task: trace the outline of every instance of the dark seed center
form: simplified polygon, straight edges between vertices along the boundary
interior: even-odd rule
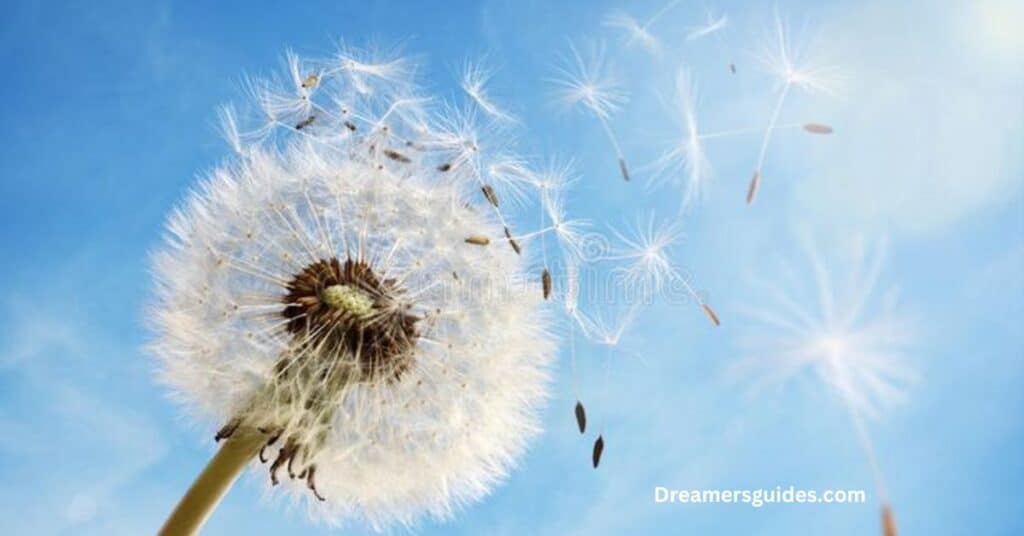
[[[334,257],[309,264],[288,283],[282,314],[288,321],[286,328],[293,336],[302,359],[341,360],[355,365],[354,378],[359,381],[372,381],[380,379],[396,379],[409,366],[418,333],[416,326],[419,318],[408,312],[409,307],[398,300],[403,291],[393,279],[381,280],[367,262],[349,259],[342,262]]]

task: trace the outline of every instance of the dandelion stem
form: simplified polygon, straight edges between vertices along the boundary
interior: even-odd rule
[[[249,461],[255,456],[262,445],[266,442],[266,437],[254,430],[239,428],[223,444],[185,494],[158,533],[161,536],[179,536],[196,534]]]

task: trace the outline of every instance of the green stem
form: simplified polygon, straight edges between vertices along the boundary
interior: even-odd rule
[[[265,442],[265,437],[254,430],[239,428],[227,440],[184,495],[159,532],[159,536],[182,536],[196,534],[244,468]]]

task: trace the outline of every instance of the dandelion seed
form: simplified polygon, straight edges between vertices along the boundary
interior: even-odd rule
[[[552,291],[552,279],[550,271],[548,269],[544,269],[542,273],[542,286],[543,296],[545,300],[549,299]]]
[[[631,180],[629,171],[626,162],[623,158],[619,158],[618,162],[619,164],[620,172],[625,181],[629,182]]]
[[[715,311],[707,304],[702,304],[701,306],[704,311],[712,323],[716,326],[720,326],[721,323],[719,318]]]
[[[586,425],[586,416],[584,407],[581,401],[577,400],[574,410],[576,420],[579,430],[581,434],[585,433]]]
[[[439,165],[438,165],[436,169],[441,172],[447,172],[451,170],[452,168],[452,164],[450,163],[444,163]]]
[[[726,27],[728,23],[728,17],[726,14],[716,15],[708,10],[704,24],[694,28],[689,31],[686,36],[686,41],[692,41],[703,38],[720,31]]]
[[[614,270],[626,288],[636,288],[647,294],[657,293],[667,280],[673,277],[674,269],[669,257],[671,247],[682,235],[682,229],[678,222],[659,224],[652,214],[647,220],[639,219],[634,225],[622,230],[613,229],[613,235],[618,239],[619,245],[612,247],[602,260],[621,263]]]
[[[893,513],[891,507],[887,504],[882,507],[882,528],[883,536],[897,536],[898,533]]]
[[[606,16],[602,24],[607,27],[616,29],[622,31],[625,37],[624,42],[627,46],[640,45],[654,55],[659,55],[661,46],[657,39],[648,30],[645,26],[627,13],[620,11],[614,11]]]
[[[772,110],[760,147],[754,177],[748,190],[747,204],[751,206],[756,196],[768,149],[782,110],[787,98],[794,87],[810,92],[830,92],[835,83],[835,76],[832,68],[818,66],[806,59],[801,48],[793,43],[786,25],[776,9],[774,23],[774,42],[765,46],[765,50],[762,56],[762,63],[779,78],[780,86],[775,105]]]
[[[729,67],[731,74],[735,75],[737,73],[737,69],[735,64],[730,62]]]
[[[770,300],[764,305],[743,307],[743,314],[754,321],[754,333],[742,342],[748,356],[734,367],[733,375],[757,379],[755,386],[781,384],[805,372],[820,380],[837,398],[848,412],[858,441],[870,467],[883,508],[888,508],[888,497],[882,473],[863,418],[877,415],[880,408],[904,398],[903,387],[915,380],[916,374],[902,362],[912,341],[907,322],[896,314],[891,291],[882,303],[874,303],[881,271],[884,246],[878,245],[872,255],[862,241],[828,264],[809,243],[804,246],[809,262],[809,273],[805,274],[784,263],[770,281],[758,281],[758,287]]]
[[[484,236],[475,235],[466,238],[465,242],[469,244],[477,245],[481,246],[485,246],[490,244],[490,239]]]
[[[746,204],[751,205],[756,197],[759,187],[761,175],[759,171],[755,171],[751,180],[749,184],[746,199]]]
[[[394,150],[388,149],[383,150],[383,154],[390,159],[402,163],[410,163],[411,159],[407,156]]]
[[[506,225],[504,231],[506,237],[510,245],[517,255],[521,254],[521,248],[517,241],[512,237],[510,230]]]
[[[464,66],[460,83],[463,90],[485,113],[497,119],[505,121],[513,121],[513,117],[504,111],[491,100],[487,93],[486,86],[494,74],[484,66],[484,59],[477,62],[467,62]]]
[[[832,134],[834,130],[830,126],[822,124],[816,123],[808,123],[803,125],[803,129],[808,132],[814,134],[825,135]]]
[[[604,449],[605,443],[603,439],[603,435],[599,435],[595,442],[593,447],[592,458],[593,467],[596,469],[600,462]]]
[[[628,14],[622,11],[615,11],[606,16],[603,25],[623,32],[625,36],[624,42],[628,47],[638,43],[656,56],[661,52],[661,45],[649,30],[659,19],[680,3],[681,0],[672,0],[663,6],[642,24]]]
[[[697,90],[688,73],[682,69],[676,78],[675,112],[673,116],[682,131],[680,136],[671,149],[665,152],[648,167],[652,170],[651,183],[655,185],[665,182],[677,182],[682,193],[680,207],[684,208],[702,197],[710,180],[711,168],[703,142],[709,137],[701,134],[696,114],[697,98]]]
[[[314,87],[318,84],[319,80],[319,76],[315,74],[310,74],[302,81],[301,86],[304,89],[310,89]]]
[[[268,83],[252,82],[259,109],[279,128],[280,137],[250,142],[230,111],[222,114],[239,158],[214,171],[170,217],[165,243],[153,258],[157,291],[151,316],[161,377],[189,407],[217,423],[218,453],[165,525],[162,533],[194,533],[240,471],[254,459],[264,463],[263,477],[306,503],[314,519],[336,524],[358,517],[379,531],[398,524],[408,526],[425,516],[446,517],[457,506],[478,500],[506,475],[538,429],[538,409],[546,394],[547,372],[556,344],[541,312],[545,301],[538,295],[457,283],[461,280],[499,285],[528,277],[528,261],[503,248],[464,248],[459,243],[485,246],[503,231],[518,252],[507,226],[469,202],[461,177],[440,177],[432,172],[447,152],[436,144],[451,133],[428,127],[444,123],[407,96],[415,93],[408,62],[344,50],[331,60],[312,83],[304,62],[289,54],[289,77],[300,96],[278,96]],[[394,139],[428,149],[421,159],[385,147]],[[379,154],[404,166],[384,166],[374,157]],[[360,104],[332,105],[355,95]],[[354,121],[368,125],[359,136]]]
[[[624,154],[610,124],[610,116],[627,102],[626,94],[620,90],[617,81],[608,68],[605,47],[601,44],[595,44],[589,47],[586,55],[581,54],[574,45],[569,43],[570,54],[564,57],[556,69],[556,77],[549,80],[555,87],[554,98],[568,108],[582,108],[597,119],[614,150],[623,178],[629,182],[629,174]]]
[[[481,187],[481,191],[489,203],[495,208],[499,207],[499,204],[497,196],[492,186],[486,184]]]

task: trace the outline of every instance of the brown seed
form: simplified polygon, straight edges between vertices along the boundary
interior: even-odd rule
[[[314,87],[318,84],[319,80],[318,75],[314,74],[310,74],[303,80],[301,84],[302,88],[307,89]]]
[[[882,508],[882,528],[883,536],[897,536],[898,533],[891,507],[886,503]]]
[[[452,163],[443,163],[437,167],[437,170],[441,172],[446,172],[450,171],[452,167]]]
[[[599,435],[594,444],[593,449],[592,458],[593,466],[595,469],[598,467],[604,448],[604,444],[603,435]]]
[[[831,126],[823,124],[815,123],[808,123],[803,125],[803,129],[808,132],[814,134],[825,135],[832,134],[833,130]]]
[[[619,157],[619,163],[620,171],[625,181],[630,181],[630,175],[625,159]]]
[[[504,229],[505,234],[511,246],[516,254],[521,254],[521,248],[517,241],[512,237],[510,230],[506,225]]]
[[[315,481],[315,477],[316,465],[314,464],[309,467],[307,471],[306,478],[307,486],[312,492],[317,499],[321,501],[327,501],[323,496],[321,496],[316,487]]]
[[[357,129],[356,125],[349,121],[346,121],[342,124],[349,130],[353,132],[355,132]]]
[[[466,243],[480,246],[484,246],[489,245],[490,241],[487,237],[476,235],[466,238],[465,241]]]
[[[494,190],[490,185],[484,185],[481,189],[485,197],[491,205],[498,208],[499,204],[498,199]]]
[[[241,424],[239,420],[235,419],[230,421],[225,425],[221,428],[218,431],[215,435],[215,442],[220,442],[222,439],[226,439],[232,436],[237,429]]]
[[[750,182],[747,195],[746,200],[747,205],[751,205],[755,198],[758,191],[760,179],[760,171],[755,171],[755,172]]]
[[[702,308],[707,316],[715,326],[720,326],[720,320],[718,316],[715,312],[710,306],[706,304],[702,304]]]
[[[586,418],[585,411],[584,407],[578,399],[575,409],[575,415],[579,430],[581,434],[585,432],[586,424]]]
[[[407,163],[412,162],[410,158],[396,151],[390,149],[386,149],[382,152],[385,156],[392,160],[403,163]]]
[[[544,269],[542,276],[542,282],[543,296],[546,301],[550,297],[552,289],[552,280],[551,275],[548,269]]]
[[[311,125],[315,121],[316,115],[312,115],[298,123],[295,127],[296,130],[301,130]]]

